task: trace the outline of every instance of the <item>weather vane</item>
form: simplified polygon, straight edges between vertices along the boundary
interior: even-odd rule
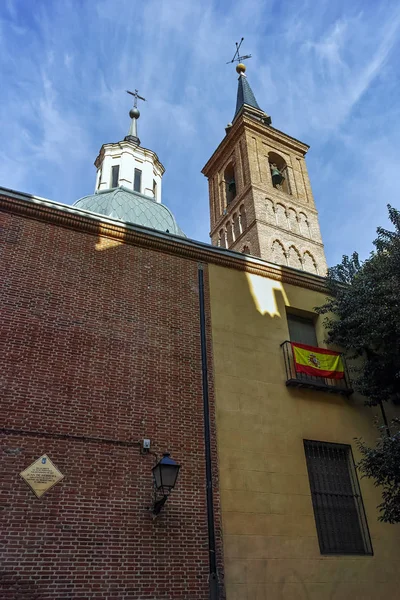
[[[243,36],[238,44],[236,41],[236,51],[231,61],[229,61],[225,64],[229,64],[232,63],[236,61],[239,63],[246,59],[252,58],[251,57],[251,55],[244,55],[240,56],[239,53],[240,48],[244,39]]]
[[[137,100],[139,99],[145,101],[146,101],[146,99],[138,94],[138,90],[136,88],[134,93],[128,90],[126,90],[127,93],[131,95],[135,98],[134,103],[134,108],[137,108]]]

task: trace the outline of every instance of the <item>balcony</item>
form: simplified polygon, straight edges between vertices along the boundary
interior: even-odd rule
[[[290,341],[286,341],[281,344],[285,364],[286,376],[286,386],[291,387],[306,388],[349,396],[354,392],[351,387],[345,360],[343,354],[341,357],[344,367],[343,377],[339,379],[322,377],[316,376],[297,371],[293,352],[293,348]],[[314,351],[318,353],[325,349],[314,347]]]

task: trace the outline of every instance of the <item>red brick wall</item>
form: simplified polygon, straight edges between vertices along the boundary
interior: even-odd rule
[[[0,266],[2,360],[0,382],[3,415],[2,462],[6,476],[1,485],[2,518],[6,541],[0,583],[0,597],[8,599],[177,599],[192,600],[208,598],[208,546],[205,489],[205,472],[197,262],[126,244],[100,244],[97,236],[5,213],[2,217],[2,256]],[[152,456],[141,456],[138,446],[124,446],[120,442],[134,442],[150,437],[153,449],[159,453],[167,449],[182,466],[178,482],[160,517],[154,521],[146,510],[152,499]],[[45,452],[66,478],[38,500],[18,474]],[[219,540],[218,492],[216,488],[217,536]],[[216,474],[216,448],[213,442],[214,468]],[[215,414],[211,388],[211,415]],[[103,443],[87,438],[104,438]]]

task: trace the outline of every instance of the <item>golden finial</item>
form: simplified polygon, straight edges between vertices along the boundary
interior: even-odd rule
[[[237,67],[236,65],[236,70],[238,74],[245,73],[246,69],[246,68],[245,64],[241,63],[238,63]]]

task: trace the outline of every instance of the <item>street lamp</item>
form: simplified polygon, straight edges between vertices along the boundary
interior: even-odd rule
[[[151,510],[155,518],[160,512],[176,483],[180,468],[180,465],[178,464],[171,458],[169,453],[164,453],[162,457],[152,469],[155,493],[153,506]]]

